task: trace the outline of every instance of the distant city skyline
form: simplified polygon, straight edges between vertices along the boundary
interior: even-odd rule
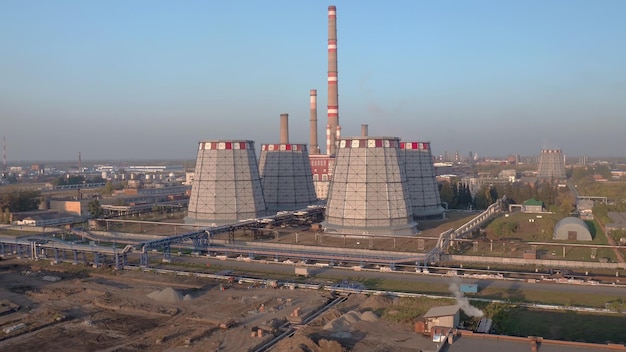
[[[325,149],[327,74],[327,5],[337,5],[339,100],[339,121],[343,136],[359,136],[361,124],[367,124],[371,136],[396,136],[404,140],[430,141],[435,155],[459,151],[465,159],[470,151],[480,156],[539,155],[541,149],[561,149],[566,156],[626,157],[626,50],[624,46],[626,2],[618,0],[591,1],[571,0],[501,2],[496,0],[398,1],[388,3],[369,1],[299,2],[290,1],[188,2],[121,1],[93,2],[71,0],[52,2],[5,0],[0,7],[0,137],[6,136],[8,162],[23,160],[45,161],[74,160],[82,153],[82,160],[194,160],[199,140],[224,139],[251,139],[258,149],[261,144],[279,142],[279,115],[288,112],[291,143],[309,143],[309,89],[318,90],[318,133],[320,146]]]

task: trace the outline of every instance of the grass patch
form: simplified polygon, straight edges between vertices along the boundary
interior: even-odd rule
[[[394,302],[391,306],[386,308],[382,314],[382,318],[389,321],[397,323],[412,323],[418,317],[426,313],[430,308],[438,306],[455,304],[453,299],[432,299],[424,297],[417,297],[415,298],[400,298]]]
[[[583,313],[568,311],[564,312],[535,310],[520,308],[514,308],[507,312],[506,324],[499,324],[502,326],[496,326],[498,333],[516,336],[540,336],[549,339],[595,343],[617,343],[622,344],[626,343],[626,336],[623,331],[626,324],[626,315],[606,315]]]
[[[479,293],[472,296],[473,297],[498,300],[502,300],[519,303],[532,303],[571,306],[605,308],[605,303],[617,300],[623,297],[616,295],[603,295],[593,294],[595,295],[563,292],[537,291],[529,290],[506,290],[487,287],[480,291]]]

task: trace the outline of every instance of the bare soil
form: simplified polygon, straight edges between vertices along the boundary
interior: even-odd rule
[[[300,324],[302,317],[317,310],[329,301],[331,293],[325,291],[268,287],[261,285],[231,283],[210,279],[135,271],[116,271],[67,265],[49,265],[45,263],[14,259],[0,260],[0,301],[5,308],[0,315],[0,351],[248,351],[271,339],[281,331],[281,326],[295,326],[299,329],[293,337],[282,340],[272,351],[414,351],[417,346],[427,351],[434,345],[428,339],[413,332],[409,323],[402,325],[388,322],[379,317],[384,308],[394,303],[390,298],[352,295],[342,304],[332,308],[312,323],[305,326]],[[226,329],[219,326],[224,323],[231,326]],[[13,327],[15,331],[3,332]]]

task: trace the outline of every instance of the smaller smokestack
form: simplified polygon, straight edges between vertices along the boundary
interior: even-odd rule
[[[367,137],[368,135],[368,125],[366,124],[362,124],[361,127],[361,137]]]
[[[313,89],[310,92],[310,140],[309,145],[310,143],[311,154],[318,154],[320,153],[319,149],[317,131],[317,90]]]
[[[336,142],[338,142],[341,137],[341,126],[338,125],[336,131]]]
[[[288,113],[284,113],[280,115],[280,144],[289,144],[289,140],[288,119]]]
[[[330,148],[331,142],[331,127],[329,123],[326,128],[326,153],[327,155],[331,155],[331,146]]]

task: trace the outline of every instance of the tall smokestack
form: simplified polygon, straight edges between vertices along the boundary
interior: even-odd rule
[[[326,127],[326,146],[327,154],[330,155],[328,152],[331,148],[331,128],[329,124]]]
[[[339,125],[338,102],[337,47],[336,9],[334,5],[328,6],[328,104],[327,108],[328,116],[328,123],[330,126],[330,149],[326,151],[328,155],[335,155],[337,126]]]
[[[3,136],[3,170],[7,171],[7,163],[6,146],[6,136]]]
[[[368,135],[368,125],[366,124],[362,124],[361,127],[361,137],[367,137]]]
[[[317,90],[313,89],[310,92],[310,143],[309,141],[310,147],[310,154],[315,155],[320,153],[319,150],[317,131]]]
[[[280,144],[289,144],[289,139],[288,118],[288,113],[284,113],[280,115]]]

